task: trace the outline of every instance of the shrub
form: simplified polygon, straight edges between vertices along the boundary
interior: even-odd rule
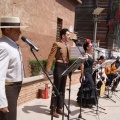
[[[29,63],[31,70],[31,76],[34,76],[39,75],[41,68],[36,60],[30,60]]]
[[[42,70],[37,61],[35,60],[29,60],[29,64],[31,69],[31,76],[36,76],[40,74]],[[39,61],[44,69],[45,69],[47,60],[41,60]],[[76,59],[77,58],[71,58],[70,61],[69,65],[70,63],[70,65],[73,64]],[[55,64],[55,61],[53,61],[51,69],[51,74],[53,72]]]
[[[42,65],[45,70],[47,60],[41,60]]]
[[[69,65],[71,65],[78,59],[75,58],[70,58]]]
[[[35,60],[29,60],[30,70],[31,68],[30,72],[31,70],[31,76],[36,76],[40,74],[42,70],[40,66],[39,67],[39,63]],[[47,60],[41,60],[39,61],[43,68],[44,69],[45,69]],[[55,62],[54,60],[51,68],[52,72],[54,69]]]

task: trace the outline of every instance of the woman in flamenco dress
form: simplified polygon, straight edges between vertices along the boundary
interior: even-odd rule
[[[80,66],[81,70],[81,75],[80,80],[82,84],[81,85],[77,94],[77,104],[78,102],[81,106],[86,107],[92,107],[92,105],[96,105],[97,103],[97,94],[96,90],[95,83],[93,80],[92,75],[92,70],[94,61],[93,56],[93,46],[91,42],[91,40],[87,39],[86,40],[86,41],[83,46],[85,53],[84,58],[85,56],[86,60],[83,64],[82,62]]]

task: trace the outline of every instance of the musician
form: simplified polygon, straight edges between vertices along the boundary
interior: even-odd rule
[[[60,37],[61,39],[57,42],[54,43],[51,50],[47,60],[46,67],[46,72],[49,73],[51,69],[52,63],[55,57],[55,66],[53,75],[54,77],[54,84],[57,89],[61,95],[62,96],[57,96],[56,92],[55,94],[55,90],[53,87],[53,91],[54,93],[52,94],[51,103],[51,114],[53,114],[53,117],[59,118],[59,115],[57,114],[61,114],[66,116],[66,113],[63,112],[63,103],[61,98],[64,98],[66,82],[67,78],[67,75],[60,77],[59,76],[67,69],[69,61],[70,51],[70,44],[69,46],[68,42],[70,39],[70,33],[68,29],[65,28],[60,31]],[[53,112],[52,110],[53,107]]]
[[[92,46],[91,40],[87,39],[83,46],[83,47],[85,51],[85,55],[83,56],[87,59],[86,60],[83,64],[82,62],[80,66],[81,70],[81,76],[83,84],[83,90],[82,89],[82,87],[80,87],[80,88],[77,95],[78,95],[77,100],[78,103],[81,104],[81,98],[82,100],[82,106],[85,107],[91,107],[92,105],[96,105],[97,101],[97,95],[94,82],[92,76],[92,69],[94,61],[93,56],[93,44]],[[81,89],[83,92],[82,93],[81,95]]]
[[[103,67],[101,67],[100,66],[101,66],[101,63],[102,65],[105,61],[105,57],[104,56],[100,56],[100,58],[98,58],[98,65],[96,66],[98,66],[101,68],[98,69],[98,71],[96,81],[97,89],[100,89],[103,83],[104,84],[106,85],[104,86],[108,86],[109,84],[109,80],[106,74],[105,75],[105,71]]]
[[[120,78],[115,81],[113,81],[118,75],[116,66],[115,65],[115,61],[113,64],[109,65],[105,68],[105,72],[109,80],[110,80],[111,90],[117,92],[117,90],[116,89],[120,80]]]

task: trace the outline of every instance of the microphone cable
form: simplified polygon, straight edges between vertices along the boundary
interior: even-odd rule
[[[75,41],[72,40],[75,44],[79,51],[82,56],[83,58],[84,56],[84,55],[81,51],[79,47],[77,46]],[[89,64],[87,60],[85,58],[85,61],[89,67]]]

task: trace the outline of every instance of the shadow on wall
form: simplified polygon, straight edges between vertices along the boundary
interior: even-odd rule
[[[57,2],[66,8],[74,12],[75,12],[75,4],[73,9],[73,5],[70,1],[64,0],[56,0],[56,2]],[[70,7],[71,4],[72,7]],[[69,5],[68,3],[69,1]],[[78,0],[76,0],[76,1],[77,1]],[[75,1],[75,3],[76,3],[76,2]]]

